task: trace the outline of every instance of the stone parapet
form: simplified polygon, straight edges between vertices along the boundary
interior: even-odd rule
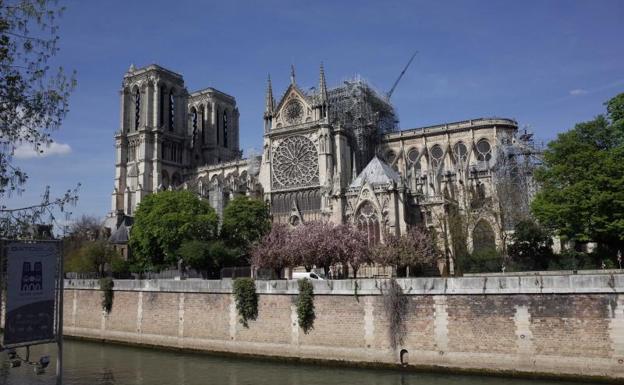
[[[411,295],[458,295],[481,294],[497,295],[504,294],[563,294],[584,293],[605,294],[624,293],[624,274],[610,274],[548,275],[504,275],[452,278],[399,278],[397,281],[405,293]],[[115,280],[114,291],[174,292],[193,293],[232,293],[232,279],[216,280],[201,280],[197,279],[177,280]],[[385,279],[350,279],[338,280],[312,281],[315,293],[321,295],[380,295]],[[293,295],[298,294],[298,284],[296,280],[279,280],[267,281],[257,280],[256,285],[258,294]],[[98,280],[65,280],[66,289],[99,289]]]

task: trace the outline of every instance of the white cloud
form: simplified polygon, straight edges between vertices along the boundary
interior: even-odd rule
[[[569,93],[572,96],[579,96],[587,93],[588,91],[584,89],[572,89],[574,90],[570,90]]]
[[[21,142],[16,148],[14,152],[14,157],[18,159],[28,159],[32,158],[53,156],[58,155],[60,156],[69,154],[72,150],[69,144],[53,142],[48,145],[41,148],[43,152],[39,152],[29,143],[25,143]]]

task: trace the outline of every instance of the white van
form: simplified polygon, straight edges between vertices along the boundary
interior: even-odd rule
[[[292,274],[292,278],[295,279],[301,279],[306,278],[316,280],[324,280],[320,275],[314,272],[293,272]]]

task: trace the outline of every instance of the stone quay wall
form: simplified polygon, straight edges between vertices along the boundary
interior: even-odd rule
[[[330,361],[369,366],[399,366],[404,363],[408,368],[474,372],[616,381],[624,380],[624,274],[596,274],[591,275],[462,277],[397,279],[407,297],[406,333],[402,344],[394,349],[390,344],[388,319],[381,290],[385,281],[370,279],[314,282],[316,318],[313,329],[306,334],[298,326],[295,302],[298,291],[297,281],[256,281],[259,297],[258,318],[246,328],[239,322],[230,280],[115,280],[113,306],[110,314],[102,311],[98,280],[66,280],[64,300],[64,333],[69,336],[133,344],[234,354],[281,357],[314,361]]]

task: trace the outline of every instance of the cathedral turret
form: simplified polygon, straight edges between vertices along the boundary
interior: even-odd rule
[[[273,97],[272,86],[270,75],[268,77],[268,82],[266,95],[265,108],[264,116],[265,124],[265,132],[268,132],[270,130],[275,106],[275,101]]]
[[[291,84],[294,85],[295,85],[296,81],[295,83],[295,68],[293,63],[291,66],[291,77],[290,75],[291,80]]]
[[[315,107],[316,111],[316,117],[318,120],[322,119],[327,118],[328,112],[328,98],[326,82],[323,64],[321,63],[320,67],[319,84],[319,89]]]
[[[321,102],[327,102],[328,99],[327,94],[327,90],[325,76],[323,64],[321,61],[320,67],[320,71],[319,92],[320,92],[319,97]]]

